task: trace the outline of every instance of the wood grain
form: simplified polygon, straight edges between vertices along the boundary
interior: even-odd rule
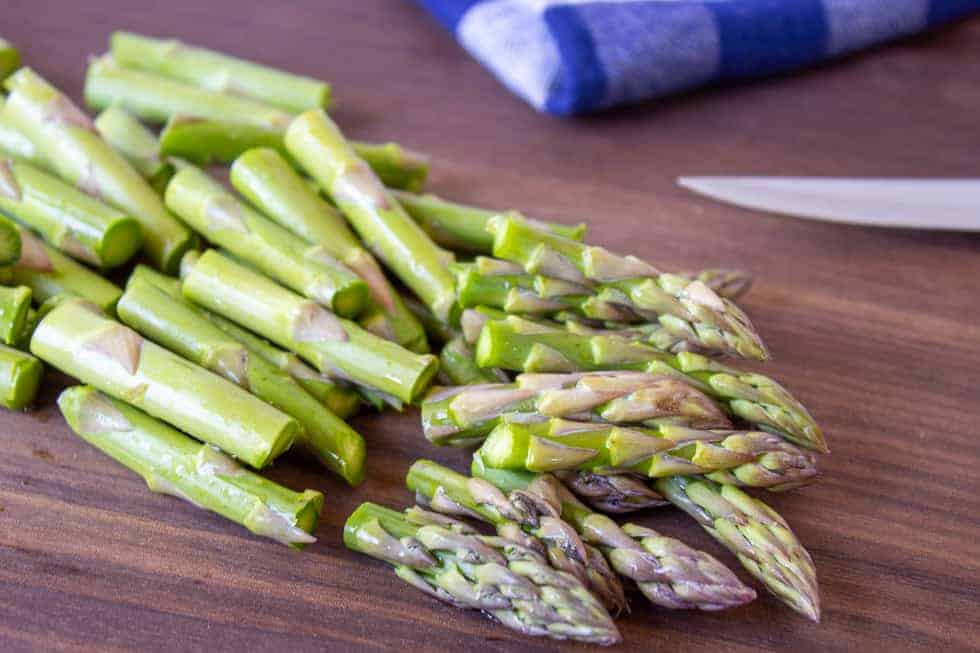
[[[190,0],[68,3],[55,0],[7,0],[1,10],[3,35],[21,45],[28,63],[79,97],[86,57],[103,49],[111,28],[171,35],[331,80],[339,100],[336,116],[350,134],[365,139],[393,138],[434,155],[433,189],[448,196],[565,221],[589,220],[592,240],[672,266],[743,265],[760,277],[745,305],[776,355],[768,369],[807,403],[827,431],[832,449],[821,485],[771,499],[811,550],[819,569],[825,613],[822,625],[809,624],[768,596],[729,614],[669,613],[635,602],[632,614],[621,622],[626,651],[976,650],[980,636],[980,438],[980,237],[967,235],[885,231],[792,220],[725,207],[689,194],[673,185],[678,174],[728,174],[979,176],[980,24],[975,21],[789,78],[711,91],[565,122],[535,114],[501,88],[413,3],[381,0],[250,3]],[[52,405],[61,381],[54,374],[35,412],[0,416],[0,650],[250,650],[547,650],[550,643],[521,639],[475,615],[447,609],[398,582],[385,566],[343,549],[339,528],[352,508],[366,498],[398,507],[410,501],[402,478],[411,460],[423,455],[463,469],[465,453],[432,447],[422,438],[415,412],[355,420],[370,443],[370,480],[353,492],[306,461],[291,456],[270,473],[291,488],[317,487],[329,496],[319,542],[301,554],[251,536],[231,523],[145,489],[142,481],[72,435]],[[641,520],[735,562],[684,516],[666,509]]]

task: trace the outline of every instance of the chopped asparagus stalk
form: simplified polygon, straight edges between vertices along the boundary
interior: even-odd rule
[[[0,210],[38,232],[51,245],[77,259],[102,268],[110,268],[123,264],[139,251],[142,244],[142,231],[138,221],[63,182],[58,178],[28,164],[7,159],[0,162]]]
[[[317,540],[312,535],[316,528],[324,500],[322,493],[312,490],[296,493],[247,470],[214,448],[198,442],[122,401],[108,396],[89,386],[75,386],[63,391],[57,403],[68,424],[77,435],[144,478],[150,490],[182,499],[240,524],[255,534],[270,538],[297,549]]]
[[[73,295],[84,299],[94,304],[101,310],[109,314],[114,314],[116,304],[123,291],[113,283],[43,242],[29,231],[21,227],[19,231],[22,244],[22,253],[20,259],[11,269],[11,282],[28,287],[32,290],[34,302],[44,302],[60,295]]]
[[[114,105],[105,109],[96,117],[94,124],[99,133],[108,144],[121,153],[158,193],[162,194],[175,170],[174,164],[160,156],[159,144],[156,136],[123,108]]]
[[[431,194],[418,195],[413,192],[397,191],[394,196],[406,211],[429,235],[439,245],[454,251],[489,255],[493,248],[493,237],[487,228],[491,218],[502,212],[451,202]],[[581,241],[584,237],[586,229],[585,224],[567,225],[530,220],[532,223],[573,240]],[[386,185],[396,188],[400,187],[386,181]]]
[[[360,395],[345,382],[318,372],[301,360],[297,355],[274,346],[266,340],[222,317],[200,307],[196,307],[199,313],[232,338],[246,346],[251,353],[262,358],[295,379],[305,391],[316,398],[342,419],[346,419],[357,413],[362,401]],[[179,279],[168,277],[145,266],[141,265],[136,267],[130,277],[130,284],[137,278],[150,283],[166,293],[175,300],[184,301]]]
[[[301,387],[295,379],[261,357],[252,355],[248,348],[212,323],[197,309],[181,299],[177,300],[151,282],[137,278],[130,280],[118,305],[119,318],[126,324],[167,349],[236,384],[295,419],[303,427],[297,437],[298,443],[351,485],[357,485],[364,479],[365,442],[360,435]]]
[[[177,173],[168,185],[165,197],[166,205],[192,227],[213,243],[222,247],[281,283],[343,317],[354,317],[362,311],[368,298],[368,285],[330,254],[323,246],[310,244],[276,224],[238,200],[205,172],[193,166],[187,166]]]
[[[111,54],[120,64],[189,83],[202,88],[234,96],[251,98],[287,111],[296,112],[328,106],[331,92],[329,84],[319,80],[289,73],[214,51],[185,44],[173,39],[161,40],[117,30],[110,38]]]
[[[241,325],[245,325],[277,344],[298,354],[324,373],[339,372],[354,382],[392,395],[405,402],[414,401],[428,386],[437,371],[438,363],[433,356],[415,354],[365,331],[352,322],[335,317],[317,304],[305,299],[212,250],[204,253],[188,270],[183,280],[183,293],[188,299]]]
[[[45,160],[50,162],[59,176],[89,194],[104,201],[139,221],[143,232],[143,248],[155,266],[168,271],[175,270],[182,255],[195,243],[192,233],[167,211],[158,195],[126,160],[99,136],[91,120],[66,97],[32,71],[25,67],[6,80],[6,87],[12,91],[3,109],[3,119],[20,131],[36,145]]]
[[[426,234],[409,217],[364,161],[360,159],[330,118],[321,109],[304,113],[294,120],[287,130],[285,141],[290,153],[330,196],[370,249],[411,289],[422,299],[437,318],[450,323],[455,321],[458,308],[455,300],[454,279],[445,266],[453,256],[436,246]]]
[[[263,468],[292,445],[301,428],[294,419],[250,394],[238,385],[208,371],[145,339],[131,329],[106,317],[85,300],[69,299],[60,303],[40,321],[31,340],[31,352],[54,367],[110,395],[130,403],[199,439],[211,443],[256,468]]]
[[[16,346],[25,330],[31,303],[32,293],[30,288],[23,286],[8,287],[0,285],[0,341],[7,345]]]
[[[43,366],[36,356],[0,344],[0,405],[10,409],[20,409],[30,404],[34,399],[37,393],[43,373]]]

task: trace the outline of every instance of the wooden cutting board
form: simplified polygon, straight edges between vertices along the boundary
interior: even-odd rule
[[[434,159],[432,189],[449,197],[563,221],[588,220],[591,240],[672,267],[739,265],[754,271],[759,281],[743,304],[775,353],[768,369],[807,404],[826,430],[834,454],[825,461],[822,484],[771,499],[812,553],[820,572],[824,623],[810,624],[765,594],[749,606],[723,614],[657,611],[638,599],[622,623],[623,651],[964,650],[980,642],[980,435],[980,236],[886,231],[791,220],[725,207],[679,190],[672,180],[683,174],[735,174],[980,176],[980,21],[780,80],[705,92],[585,119],[562,121],[538,115],[503,90],[414,3],[377,0],[249,3],[191,0],[161,2],[8,0],[0,11],[0,33],[20,45],[28,63],[78,98],[87,56],[104,50],[112,28],[175,36],[332,81],[338,98],[335,115],[349,134],[366,139],[393,139],[430,153]],[[402,481],[409,462],[422,455],[465,470],[466,452],[433,447],[423,439],[416,412],[355,419],[370,445],[369,480],[354,492],[295,455],[276,465],[270,476],[294,488],[317,488],[328,496],[318,542],[299,554],[181,502],[148,492],[141,480],[71,434],[52,405],[62,381],[54,374],[35,411],[0,417],[0,650],[280,650],[545,650],[550,643],[517,637],[477,615],[447,608],[398,582],[386,566],[343,549],[340,526],[356,504],[367,499],[399,507],[411,501]],[[677,511],[663,510],[637,519],[716,554],[749,580],[732,557]]]

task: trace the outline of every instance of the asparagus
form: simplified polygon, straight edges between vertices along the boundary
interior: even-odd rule
[[[481,368],[476,365],[471,347],[462,336],[457,336],[445,344],[440,351],[440,374],[444,381],[456,386],[508,382],[506,373],[494,368]]]
[[[291,446],[301,428],[295,420],[250,394],[241,387],[194,364],[143,338],[133,330],[102,315],[93,305],[75,299],[61,302],[39,322],[31,340],[31,352],[54,367],[112,396],[127,402],[199,439],[213,444],[256,468],[263,468]]]
[[[364,479],[365,442],[361,436],[300,386],[296,380],[261,357],[252,355],[248,348],[213,324],[195,308],[180,300],[174,301],[170,295],[150,282],[138,278],[130,280],[118,305],[118,313],[123,322],[158,344],[202,367],[236,384],[295,419],[302,428],[297,437],[297,442],[348,483],[355,486]]]
[[[298,354],[324,373],[331,373],[336,370],[354,382],[392,395],[405,402],[411,402],[425,390],[436,372],[438,364],[433,356],[415,354],[365,331],[352,322],[337,318],[315,303],[304,299],[212,250],[204,253],[185,275],[182,290],[188,299],[241,325],[246,324],[253,330],[277,344]]]
[[[305,363],[296,355],[278,348],[262,338],[224,318],[216,314],[199,307],[195,307],[198,313],[226,334],[246,347],[251,355],[257,356],[272,364],[280,371],[290,375],[309,394],[313,396],[339,417],[345,419],[355,414],[360,406],[361,399],[357,392],[337,380],[318,372]],[[166,293],[174,300],[184,302],[179,280],[159,273],[145,266],[141,265],[136,267],[130,276],[129,283],[133,283],[137,280],[151,284]]]
[[[607,301],[593,294],[588,287],[551,277],[525,274],[522,268],[514,263],[479,256],[471,263],[453,265],[456,277],[458,302],[465,309],[495,308],[506,313],[528,315],[540,321],[543,315],[562,322],[565,329],[575,333],[590,335],[615,335],[634,341],[642,341],[660,350],[669,352],[692,351],[709,354],[716,353],[697,344],[656,322],[624,326],[623,322],[630,322],[634,314],[614,301]]]
[[[768,353],[747,316],[733,303],[720,297],[701,281],[689,281],[680,276],[662,273],[650,265],[632,256],[620,257],[601,247],[588,246],[536,227],[514,213],[494,217],[488,226],[494,236],[493,256],[518,263],[530,274],[539,274],[584,286],[592,286],[598,299],[633,310],[640,319],[657,321],[669,331],[701,348],[763,361],[768,358]]]
[[[116,31],[110,38],[111,54],[120,64],[189,83],[199,87],[231,95],[250,98],[292,112],[329,106],[331,88],[326,82],[289,73],[210,50],[192,46],[170,39],[166,40],[154,39],[128,32]]]
[[[720,297],[734,301],[746,294],[752,286],[753,278],[750,273],[744,270],[731,268],[708,268],[695,273],[682,274],[684,277],[693,280],[699,280],[717,293]]]
[[[481,610],[508,627],[524,634],[606,645],[617,643],[621,638],[608,613],[574,576],[550,568],[544,558],[531,549],[504,538],[481,536],[461,522],[413,508],[401,513],[365,502],[346,520],[343,543],[349,548],[394,565],[396,575],[418,589],[453,606]]]
[[[20,235],[20,231],[15,224],[0,215],[0,266],[8,266],[21,258],[23,246]],[[17,189],[12,178],[4,173],[7,169],[4,165],[5,161],[0,161],[0,208],[4,207],[4,202],[8,201],[13,193],[8,193],[5,189]]]
[[[33,401],[37,393],[43,373],[43,365],[36,357],[11,347],[0,345],[0,404],[9,409],[22,409]]]
[[[508,422],[497,425],[479,449],[486,465],[507,469],[546,472],[562,470],[628,470],[656,478],[687,474],[699,474],[751,465],[765,471],[768,475],[756,474],[760,479],[770,477],[802,484],[816,475],[816,456],[804,452],[774,435],[756,431],[703,430],[667,425],[650,428],[612,426],[554,418],[546,421],[524,424]],[[765,464],[776,466],[774,470],[767,470]]]
[[[631,372],[598,372],[577,374],[522,374],[511,384],[491,384],[433,390],[422,405],[423,430],[428,439],[437,444],[470,444],[481,439],[508,416],[511,421],[538,421],[553,417],[564,417],[598,422],[655,426],[662,424],[683,425],[694,428],[730,428],[730,422],[713,401],[693,386],[668,376]]]
[[[14,71],[20,67],[20,55],[17,49],[9,42],[0,37],[0,81],[6,78]]]
[[[817,623],[820,619],[820,601],[815,569],[810,555],[800,543],[784,519],[766,504],[746,494],[737,487],[719,485],[701,476],[664,478],[657,481],[656,488],[675,505],[689,514],[713,537],[732,552],[749,572],[766,586],[768,590],[795,610]]]
[[[297,549],[317,540],[312,534],[316,529],[324,499],[322,493],[312,490],[296,493],[247,470],[225,455],[211,447],[200,443],[122,401],[110,397],[89,386],[75,386],[64,390],[58,400],[59,408],[72,430],[80,437],[144,478],[150,490],[180,498],[242,525],[255,534],[270,538]]]
[[[22,247],[22,254],[18,261],[11,269],[11,283],[25,286],[31,289],[34,301],[43,302],[59,295],[73,295],[89,301],[106,313],[113,314],[122,290],[111,282],[44,243],[31,232],[21,227],[19,231]]]
[[[418,195],[416,189],[406,189],[413,192],[399,191],[392,193],[405,210],[437,244],[454,251],[478,254],[491,254],[493,246],[493,237],[486,228],[492,218],[500,212],[452,202],[431,194]],[[580,242],[584,237],[586,228],[584,223],[568,225],[529,220],[532,224]],[[385,182],[391,187],[396,185]]]
[[[129,260],[142,246],[142,233],[140,224],[133,218],[108,206],[51,175],[28,164],[8,159],[0,161],[0,210],[40,233],[45,240],[60,250],[80,260],[102,268],[116,267]]]
[[[0,93],[0,155],[26,162],[43,169],[50,169],[50,165],[46,162],[36,146],[21,132],[11,124],[3,115],[3,108],[6,99]]]
[[[606,320],[616,322],[630,322],[634,314],[615,302],[609,302],[593,295],[590,288],[579,284],[540,275],[531,275],[524,273],[522,268],[514,263],[478,256],[473,263],[453,265],[453,269],[456,279],[458,301],[463,308],[473,308],[483,306],[499,309],[509,313],[547,316],[567,312],[593,320]],[[674,340],[687,341],[674,336]]]
[[[283,143],[284,129],[276,127],[266,127],[232,121],[205,109],[191,111],[189,115],[178,113],[170,116],[160,134],[160,150],[165,154],[179,157],[201,165],[213,163],[229,164],[249,150],[260,148],[274,149],[292,165],[296,164]],[[418,190],[424,185],[428,172],[428,157],[392,142],[375,143],[352,140],[351,145],[355,151],[374,171],[386,186],[393,189]]]
[[[32,293],[30,288],[23,286],[8,287],[0,285],[0,341],[8,345],[16,345],[20,338],[25,328],[31,303]]]
[[[4,118],[37,145],[44,159],[51,162],[59,176],[91,195],[130,215],[140,222],[143,232],[143,246],[154,265],[165,270],[176,269],[182,254],[195,243],[192,234],[165,209],[161,199],[125,159],[99,137],[90,119],[66,97],[29,69],[22,69],[7,80],[6,85],[12,92],[3,109]]]
[[[240,202],[206,173],[193,166],[187,166],[177,173],[168,185],[165,196],[166,206],[210,241],[219,245],[284,285],[344,317],[354,316],[361,312],[368,297],[368,286],[356,275],[331,256],[323,246],[309,244]]]
[[[451,254],[437,247],[409,217],[363,160],[358,157],[332,120],[321,109],[303,113],[292,122],[286,132],[285,143],[290,153],[330,196],[371,250],[424,302],[437,318],[450,323],[455,320],[457,307],[455,299],[454,280],[446,268],[447,257],[451,259]]]
[[[249,99],[200,88],[188,84],[119,65],[110,54],[91,60],[87,70],[84,92],[86,103],[98,111],[116,104],[143,121],[153,124],[162,124],[173,115],[181,114],[202,118],[228,121],[267,128],[284,129],[292,118],[292,114],[272,106]]]
[[[126,158],[133,167],[147,180],[151,187],[161,194],[175,171],[174,163],[161,157],[159,144],[155,135],[124,109],[113,104],[101,112],[94,121],[95,127],[104,140]]]
[[[786,390],[774,380],[760,374],[741,371],[692,352],[666,353],[642,343],[632,342],[618,336],[574,334],[565,330],[511,316],[503,320],[487,321],[483,326],[476,348],[476,361],[480,367],[497,367],[507,370],[542,372],[569,372],[579,370],[600,370],[621,369],[644,370],[650,373],[672,375],[694,385],[721,402],[734,414],[750,423],[779,434],[798,445],[826,453],[828,449],[820,429],[804,407]]]
[[[537,494],[534,490],[516,492],[508,496],[483,479],[470,478],[428,460],[418,460],[410,467],[406,479],[407,488],[415,493],[416,501],[444,514],[476,518],[494,525],[499,535],[545,553],[554,568],[572,574],[596,595],[612,614],[618,614],[628,608],[623,587],[598,550],[585,544],[575,532],[560,516],[560,506]]]
[[[629,473],[603,474],[583,471],[563,472],[559,471],[554,473],[576,496],[601,512],[610,513],[626,513],[656,507],[660,507],[670,504],[663,497],[642,480],[642,475]]]
[[[271,219],[307,242],[322,246],[330,254],[356,273],[367,283],[373,304],[361,322],[369,331],[419,353],[427,353],[427,343],[419,321],[408,311],[403,300],[390,284],[374,257],[362,247],[337,210],[319,197],[277,151],[265,147],[246,151],[231,166],[230,179],[233,186],[250,202]]]
[[[618,525],[608,517],[590,510],[569,493],[553,475],[545,474],[539,475],[489,468],[477,454],[473,460],[472,473],[475,478],[484,479],[512,497],[516,496],[549,506],[577,531],[586,543],[600,548],[618,574],[635,582],[646,598],[656,605],[670,609],[698,609],[712,611],[736,607],[756,599],[756,593],[744,584],[726,567],[715,558],[678,540],[664,536],[652,529],[632,524]]]

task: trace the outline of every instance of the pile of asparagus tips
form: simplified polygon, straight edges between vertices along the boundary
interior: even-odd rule
[[[818,455],[828,451],[820,429],[802,404],[776,380],[719,359],[767,360],[769,352],[736,300],[752,280],[738,269],[672,273],[584,242],[585,229],[451,202],[423,193],[429,159],[399,145],[350,142],[327,114],[330,85],[190,45],[120,32],[111,35],[109,52],[88,64],[84,95],[95,119],[21,60],[16,50],[0,38],[0,214],[0,404],[18,410],[33,403],[46,364],[81,382],[63,391],[57,403],[73,432],[144,478],[150,490],[177,496],[296,549],[312,542],[325,497],[318,490],[293,491],[259,474],[296,444],[353,487],[364,479],[366,442],[346,421],[364,407],[380,410],[420,403],[424,436],[434,444],[476,448],[468,475],[422,459],[409,469],[406,482],[418,505],[401,512],[365,502],[349,517],[343,535],[347,547],[392,564],[400,579],[451,605],[475,609],[522,633],[603,644],[620,641],[613,617],[627,611],[632,590],[662,609],[722,610],[748,603],[757,595],[717,558],[646,526],[617,523],[610,515],[674,505],[691,516],[774,596],[816,622],[821,612],[813,562],[784,519],[747,489],[780,493],[816,480]]]

